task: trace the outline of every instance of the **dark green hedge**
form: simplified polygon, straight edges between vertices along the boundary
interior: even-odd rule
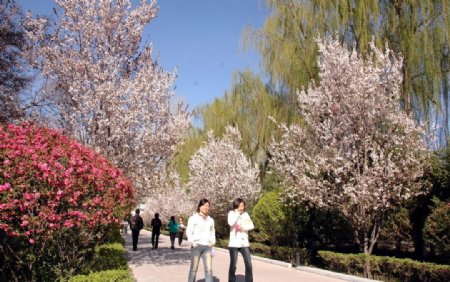
[[[134,279],[130,269],[128,268],[127,261],[125,257],[125,249],[122,243],[110,243],[108,244],[104,244],[96,247],[92,260],[88,267],[84,270],[82,274],[74,276],[69,279],[70,282],[83,282],[112,281],[129,282],[134,281]]]
[[[67,281],[72,282],[101,282],[105,281],[112,282],[134,282],[134,278],[133,278],[130,270],[118,269],[120,270],[109,270],[98,272],[94,272],[87,275],[77,275],[72,277]]]
[[[287,262],[291,263],[296,264],[296,254],[299,253],[300,263],[302,265],[308,265],[310,261],[309,256],[308,250],[305,248],[295,248],[279,246],[270,246],[258,243],[251,243],[250,248],[253,255],[255,255],[268,258]],[[223,238],[222,240],[218,240],[217,247],[228,248],[228,240]]]
[[[410,259],[402,259],[384,256],[367,256],[363,254],[348,254],[336,253],[328,251],[318,251],[319,255],[322,259],[324,264],[327,269],[338,272],[362,276],[364,272],[365,259],[368,258],[370,263],[372,278],[379,279],[385,281],[409,281],[414,282],[418,281],[431,282],[450,281],[450,265],[437,265],[437,264],[421,262]]]
[[[92,261],[87,269],[86,273],[90,272],[94,272],[108,270],[121,269],[125,270],[128,269],[127,261],[125,257],[125,250],[124,246],[120,243],[112,243],[108,244],[104,244],[96,247],[94,255]]]

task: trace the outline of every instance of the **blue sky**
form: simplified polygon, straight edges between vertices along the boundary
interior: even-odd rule
[[[242,31],[247,26],[258,28],[262,26],[268,13],[264,0],[161,0],[157,2],[160,7],[158,16],[147,26],[142,40],[153,43],[154,57],[158,57],[159,64],[167,71],[171,71],[177,68],[178,77],[175,82],[176,92],[189,106],[191,110],[196,106],[210,102],[216,97],[222,96],[231,86],[233,72],[250,68],[258,73],[259,58],[257,53],[253,51],[243,52],[240,44]],[[26,10],[30,10],[37,15],[50,14],[55,4],[54,0],[19,0],[15,1]]]

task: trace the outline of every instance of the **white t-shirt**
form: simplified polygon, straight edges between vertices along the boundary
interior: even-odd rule
[[[186,234],[188,241],[192,244],[205,245],[214,245],[216,241],[215,236],[214,220],[209,216],[205,218],[197,213],[196,213],[189,218],[188,223],[186,230]]]
[[[242,247],[249,247],[248,231],[254,229],[254,225],[248,213],[244,212],[243,214],[239,214],[239,213],[233,210],[228,213],[228,223],[230,227],[229,247],[241,248]],[[241,231],[233,229],[235,224],[241,226],[243,230]]]

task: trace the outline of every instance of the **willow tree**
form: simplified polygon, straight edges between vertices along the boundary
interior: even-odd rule
[[[268,4],[272,9],[273,13],[266,21],[262,29],[256,30],[247,29],[244,35],[246,46],[253,46],[260,52],[263,66],[274,85],[283,86],[285,93],[295,103],[295,90],[303,88],[311,79],[318,80],[317,49],[314,40],[314,36],[338,35],[340,41],[350,45],[356,43],[356,48],[362,55],[367,55],[369,41],[373,38],[379,48],[384,47],[382,42],[387,41],[394,51],[401,54],[404,59],[402,93],[402,105],[408,111],[413,111],[418,119],[438,118],[443,127],[443,131],[448,137],[448,125],[449,103],[448,95],[449,63],[449,44],[450,6],[448,0],[434,1],[427,0],[409,1],[404,0],[388,1],[355,0],[333,1],[313,0],[308,1],[290,0],[280,1],[268,0]]]
[[[290,122],[293,120],[298,120],[298,116],[286,106],[288,102],[283,96],[278,95],[262,81],[260,77],[247,70],[248,71],[238,72],[234,74],[233,83],[231,90],[226,92],[224,96],[216,99],[211,103],[200,107],[196,109],[196,115],[202,124],[202,128],[192,129],[185,142],[178,148],[174,160],[174,164],[181,176],[183,182],[187,182],[188,174],[188,170],[187,165],[191,156],[196,152],[207,139],[207,134],[211,129],[219,138],[224,134],[226,126],[230,124],[239,128],[242,140],[240,147],[243,152],[255,163],[260,164],[263,174],[267,163],[267,148],[275,128],[274,124],[269,121],[268,116],[272,116],[284,122]]]

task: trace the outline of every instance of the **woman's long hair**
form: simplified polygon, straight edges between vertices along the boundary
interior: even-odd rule
[[[208,200],[204,198],[205,199],[202,199],[200,200],[197,208],[197,212],[200,212],[200,207],[206,204],[206,203],[210,203],[209,200]]]
[[[233,202],[233,209],[237,209],[239,207],[240,203],[243,203],[244,205],[244,212],[246,208],[246,204],[245,201],[241,198],[236,198]]]

